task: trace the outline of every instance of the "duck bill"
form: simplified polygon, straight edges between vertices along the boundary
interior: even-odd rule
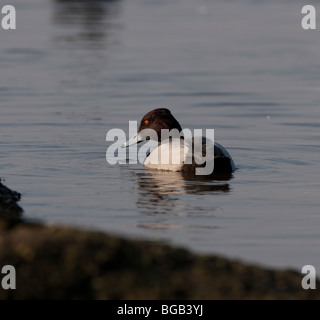
[[[141,133],[137,133],[133,136],[126,142],[120,147],[124,148],[129,147],[129,146],[137,144],[145,140],[144,139],[140,134]]]

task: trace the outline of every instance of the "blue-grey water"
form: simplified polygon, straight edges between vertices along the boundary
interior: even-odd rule
[[[303,30],[301,26],[301,10],[306,1],[285,1],[133,0],[105,1],[11,0],[17,11],[17,30],[0,30],[0,176],[10,188],[21,192],[24,218],[106,231],[126,236],[157,240],[191,249],[196,252],[208,252],[269,266],[300,268],[308,263],[320,268],[320,192],[319,169],[320,105],[320,30]],[[107,131],[113,128],[128,130],[128,120],[139,120],[146,112],[157,107],[168,107],[185,128],[214,128],[216,140],[229,150],[238,168],[230,180],[222,181],[191,181],[176,173],[150,172],[141,165],[109,165],[104,157],[110,142],[105,141]]]

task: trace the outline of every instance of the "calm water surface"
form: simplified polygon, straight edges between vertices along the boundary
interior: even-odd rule
[[[320,184],[319,180],[320,96],[320,30],[306,31],[301,28],[301,1],[274,1],[160,1],[156,0],[82,1],[16,0],[17,31],[0,31],[0,174],[8,186],[21,192],[25,218],[92,228],[123,235],[158,240],[192,249],[197,252],[209,252],[271,266],[289,266],[299,269],[308,263],[320,268]],[[148,111],[157,107],[169,107],[184,128],[215,128],[215,139],[229,150],[238,168],[230,179],[220,180],[193,181],[178,174],[148,171],[140,165],[109,165],[104,158],[109,143],[105,141],[107,131],[113,128],[128,130],[128,120],[139,120]]]

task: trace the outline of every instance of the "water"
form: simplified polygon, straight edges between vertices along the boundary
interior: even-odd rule
[[[197,252],[217,253],[249,262],[278,267],[288,266],[301,270],[302,265],[311,264],[320,268],[319,244],[320,240],[320,187],[318,171],[319,152],[320,30],[306,31],[301,29],[301,1],[178,1],[139,0],[121,1],[64,1],[16,0],[17,31],[0,31],[0,149],[0,175],[9,187],[21,192],[25,218],[50,223],[60,223],[164,242],[185,247]],[[147,112],[156,107],[169,107],[184,128],[214,128],[216,141],[225,146],[232,155],[238,168],[231,178],[224,181],[191,181],[176,173],[149,172],[139,165],[109,165],[104,158],[109,143],[105,141],[106,132],[112,128],[128,129],[128,120],[139,120]]]

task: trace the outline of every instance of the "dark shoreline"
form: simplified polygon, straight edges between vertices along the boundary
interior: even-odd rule
[[[0,269],[8,263],[16,268],[16,290],[5,290],[0,287],[0,299],[147,299],[316,299],[320,299],[319,290],[304,290],[301,286],[302,275],[292,270],[275,270],[252,265],[214,255],[198,255],[185,250],[145,240],[129,240],[99,232],[79,230],[74,228],[27,223],[21,218],[22,210],[17,203],[20,199],[20,195],[4,186],[0,180]],[[319,289],[320,282],[316,281]]]

